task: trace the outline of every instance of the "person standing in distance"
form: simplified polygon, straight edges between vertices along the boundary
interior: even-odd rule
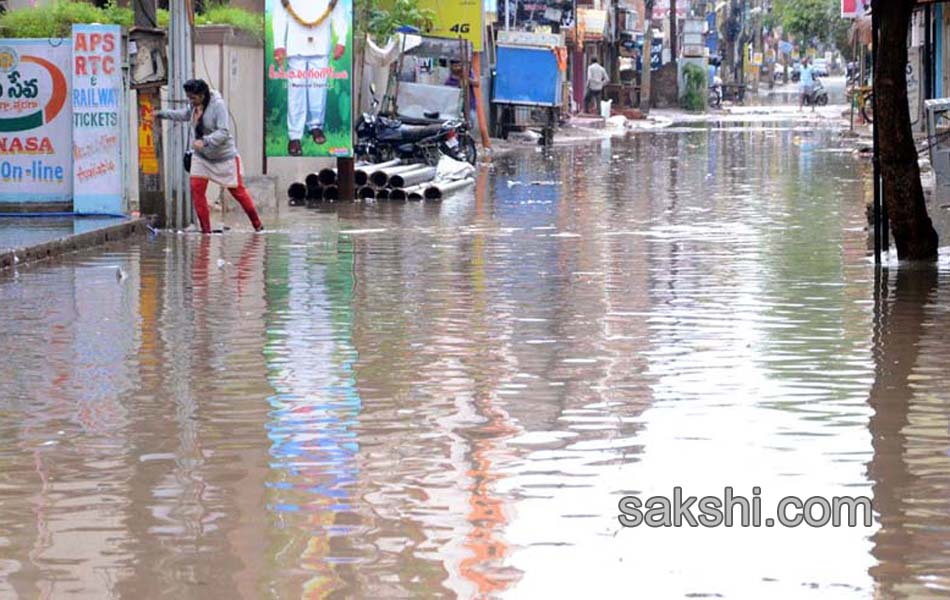
[[[306,132],[318,146],[327,142],[324,130],[328,87],[329,82],[332,34],[336,35],[337,43],[332,49],[332,59],[337,60],[343,56],[348,32],[348,26],[345,8],[340,0],[274,0],[272,19],[274,46],[274,61],[280,69],[287,68],[292,76],[287,78],[288,86],[287,123],[288,129],[288,155],[299,156],[303,154],[301,140]]]
[[[584,100],[585,110],[588,110],[591,98],[595,101],[595,108],[594,113],[599,113],[599,108],[603,95],[603,90],[609,79],[608,75],[605,69],[601,66],[596,58],[592,58],[587,73],[587,93]]]

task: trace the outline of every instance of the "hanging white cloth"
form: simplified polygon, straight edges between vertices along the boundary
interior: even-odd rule
[[[361,87],[361,96],[360,112],[375,112],[372,108],[372,95],[370,91],[370,84],[374,84],[377,90],[376,95],[377,100],[382,102],[387,90],[391,65],[397,61],[403,49],[408,51],[420,45],[423,39],[419,36],[397,33],[391,37],[387,43],[381,47],[376,44],[367,36]]]

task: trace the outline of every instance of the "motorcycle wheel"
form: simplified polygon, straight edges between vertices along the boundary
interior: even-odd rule
[[[453,150],[446,148],[442,148],[444,152],[455,160],[467,162],[474,166],[477,161],[477,150],[474,138],[467,134],[463,134],[458,137],[459,146]]]
[[[366,151],[357,153],[356,159],[359,161],[367,162],[371,164],[378,164],[392,160],[395,156],[391,147],[370,146]]]
[[[715,92],[710,92],[708,95],[708,99],[707,101],[709,106],[717,108],[720,106],[720,99],[719,95]]]
[[[437,166],[442,155],[442,153],[436,145],[429,145],[417,149],[417,157],[423,161],[428,166],[433,167]]]
[[[374,148],[373,156],[376,164],[380,163],[387,162],[397,157],[392,147],[386,146],[378,146]]]
[[[828,103],[828,96],[824,94],[818,96],[816,103],[819,106],[826,106]]]

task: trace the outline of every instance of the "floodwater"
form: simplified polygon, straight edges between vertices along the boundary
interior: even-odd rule
[[[756,123],[753,127],[683,128],[543,152],[532,149],[498,158],[473,190],[440,203],[345,205],[320,210],[292,209],[257,237],[241,222],[224,236],[162,235],[19,269],[0,280],[0,587],[1,598],[578,598],[940,598],[950,594],[950,351],[947,271],[875,270],[869,259],[865,217],[870,167],[831,129],[809,129],[793,123]],[[676,485],[688,496],[760,493],[766,517],[782,496],[871,496],[874,510],[870,527],[621,528],[617,504],[623,496],[671,496]]]

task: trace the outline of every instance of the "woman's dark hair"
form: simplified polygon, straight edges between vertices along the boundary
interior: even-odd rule
[[[210,100],[210,89],[208,85],[204,80],[198,79],[192,79],[185,82],[183,86],[184,91],[189,94],[200,95],[203,97],[203,106],[206,108]]]
[[[210,88],[204,80],[200,79],[192,79],[187,81],[183,85],[184,91],[188,94],[198,95],[202,97],[202,107],[206,110],[209,104],[211,96]],[[204,136],[204,129],[201,118],[195,126],[195,136],[200,139]]]

